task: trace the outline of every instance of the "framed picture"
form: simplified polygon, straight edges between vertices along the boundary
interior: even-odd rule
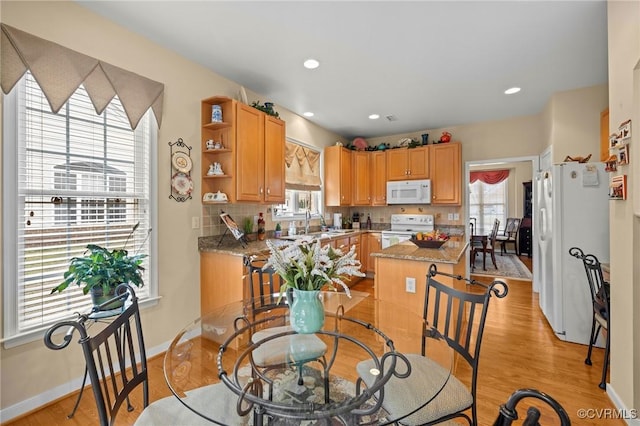
[[[628,145],[624,145],[619,147],[618,154],[618,164],[621,165],[625,165],[629,163],[629,158],[628,153],[629,155],[629,149]]]
[[[628,120],[620,124],[619,131],[619,137],[622,141],[627,140],[631,138],[631,120]]]
[[[616,148],[619,142],[618,134],[617,134],[614,133],[609,136],[609,148]]]

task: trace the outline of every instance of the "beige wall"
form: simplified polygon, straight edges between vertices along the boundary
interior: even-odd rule
[[[633,187],[640,184],[640,175],[637,170],[640,165],[633,162],[629,165],[620,167],[618,173],[627,173],[630,188],[628,201],[610,202],[611,290],[611,303],[612,317],[610,385],[607,392],[614,398],[619,398],[623,407],[640,409],[640,233],[640,218],[634,216],[632,211],[633,197]],[[609,129],[616,130],[620,123],[631,118],[633,122],[631,149],[640,149],[640,107],[637,93],[640,89],[640,71],[638,67],[640,59],[640,1],[608,1],[609,96],[610,116]],[[635,106],[633,95],[635,89],[636,95]],[[634,67],[636,79],[634,88]]]
[[[143,310],[146,344],[150,349],[169,342],[179,329],[196,316],[200,309],[199,282],[199,256],[197,242],[199,231],[191,229],[191,218],[201,215],[201,203],[197,198],[181,204],[167,198],[170,179],[169,158],[167,142],[182,138],[189,145],[198,146],[200,138],[200,100],[215,95],[237,96],[239,86],[186,59],[120,27],[71,2],[21,2],[1,1],[0,6],[2,22],[38,36],[142,75],[165,84],[163,125],[159,132],[158,203],[159,291],[163,298],[156,307]],[[10,349],[0,349],[1,372],[0,377],[0,406],[3,410],[68,382],[81,376],[84,365],[79,347],[60,351],[47,350],[40,340]],[[304,119],[276,106],[287,125],[287,135],[320,147],[334,143],[338,136],[314,125]],[[199,149],[193,152],[195,170],[200,170]],[[195,194],[200,194],[200,182],[195,178]],[[250,101],[259,97],[255,94],[249,94]]]

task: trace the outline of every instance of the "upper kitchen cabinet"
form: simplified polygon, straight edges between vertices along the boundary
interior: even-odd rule
[[[272,203],[282,203],[285,199],[285,166],[284,161],[285,123],[280,120],[250,106],[225,97],[215,97],[202,100],[202,133],[203,155],[202,167],[203,193],[220,191],[226,193],[230,202],[241,201]],[[212,122],[214,104],[221,106],[222,122]],[[223,174],[209,174],[209,167],[216,162],[220,164]],[[221,148],[207,149],[207,140],[213,140],[214,148],[219,141]]]
[[[227,97],[218,96],[206,99],[201,102],[201,148],[202,152],[201,171],[201,197],[206,193],[215,193],[219,191],[227,194],[229,203],[235,201],[235,178],[236,117],[236,101]],[[213,173],[213,166],[217,162],[220,166],[219,173]],[[213,121],[214,116],[213,109],[217,110],[216,121]],[[211,200],[203,203],[211,203],[215,201]]]
[[[430,145],[430,164],[432,205],[461,205],[461,144],[456,142]]]
[[[425,179],[429,178],[429,146],[421,146],[414,148],[399,148],[386,151],[387,159],[387,180],[393,181],[398,180],[408,180]]]
[[[369,153],[369,168],[370,192],[370,205],[379,206],[387,205],[386,192],[387,160],[387,153],[384,151],[376,151]]]
[[[352,205],[362,206],[363,205],[371,205],[370,184],[370,174],[369,153],[365,151],[354,151],[351,153],[352,161],[352,174],[353,184]]]
[[[237,186],[236,199],[240,201],[283,203],[285,198],[284,188],[285,172],[284,156],[285,138],[285,126],[284,122],[243,103],[237,103]]]
[[[332,146],[325,148],[324,155],[325,202],[326,206],[349,206],[352,202],[352,161],[351,157],[352,151],[340,146]]]

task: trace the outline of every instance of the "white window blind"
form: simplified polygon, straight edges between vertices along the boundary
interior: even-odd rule
[[[470,195],[469,202],[469,209],[471,221],[478,222],[474,224],[476,234],[484,234],[488,235],[491,231],[495,218],[500,220],[501,228],[506,222],[507,198],[508,178],[496,184],[488,184],[478,180],[473,183],[469,184]]]
[[[5,101],[5,117],[14,115],[14,119],[4,123],[4,148],[13,158],[4,158],[3,203],[5,214],[4,233],[9,235],[4,240],[5,265],[4,296],[5,328],[4,339],[41,329],[76,312],[83,312],[91,307],[90,297],[82,293],[81,287],[73,285],[60,293],[50,294],[52,289],[62,281],[70,259],[84,254],[87,244],[95,244],[110,248],[125,248],[131,253],[150,253],[150,240],[147,236],[151,228],[150,206],[151,200],[151,145],[155,136],[155,122],[148,112],[133,131],[117,98],[98,116],[82,85],[57,114],[53,113],[33,77],[28,72]],[[143,287],[135,290],[141,298],[150,296],[149,264],[152,258],[146,257]],[[127,239],[136,222],[139,228]]]

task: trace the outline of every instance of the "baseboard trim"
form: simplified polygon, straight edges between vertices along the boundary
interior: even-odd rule
[[[608,396],[620,413],[627,413],[631,414],[632,410],[633,409],[627,408],[609,382],[606,386],[606,391]],[[636,411],[635,415],[636,419],[624,419],[629,426],[640,426],[640,411]]]
[[[29,413],[58,400],[66,397],[73,393],[78,391],[82,383],[82,375],[75,379],[15,404],[0,410],[0,420],[4,423],[23,415]],[[146,351],[148,359],[167,351],[170,344],[170,340]],[[90,392],[82,397],[94,398]]]

